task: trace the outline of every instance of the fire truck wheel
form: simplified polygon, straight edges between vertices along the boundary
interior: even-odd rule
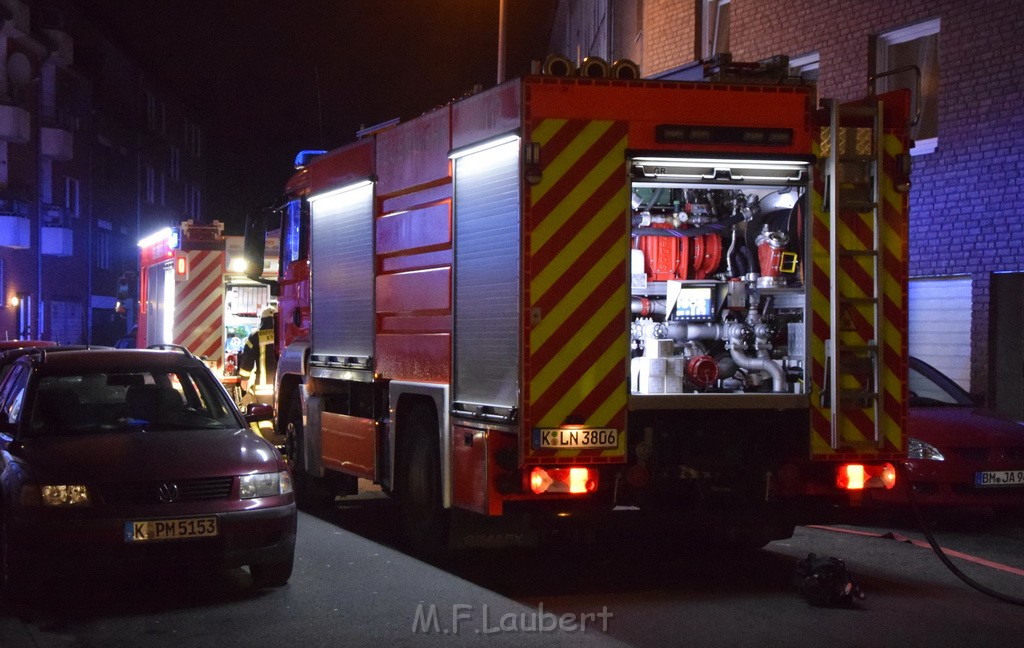
[[[304,463],[300,459],[304,453],[304,435],[301,403],[297,393],[292,398],[286,423],[285,440],[285,458],[293,474],[293,481],[297,505],[302,509],[307,510],[324,509],[334,504],[334,494],[326,480],[320,479],[310,475],[306,472]]]
[[[411,550],[422,555],[436,555],[447,547],[449,525],[447,512],[442,506],[439,445],[436,430],[426,423],[425,415],[415,416],[406,430],[410,435],[405,458],[404,473],[406,477],[401,492],[400,508],[403,535]]]

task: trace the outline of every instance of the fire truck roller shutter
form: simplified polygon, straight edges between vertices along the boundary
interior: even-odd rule
[[[374,187],[372,183],[362,182],[319,196],[311,196],[311,226],[316,235],[312,237],[310,259],[312,276],[316,277],[316,300],[310,305],[316,312],[311,325],[312,352],[314,356],[368,359],[373,355],[375,317],[374,308],[374,275],[373,205]]]
[[[518,360],[520,352],[519,315],[520,301],[520,244],[519,139],[455,159],[455,199],[454,208],[456,260],[454,273],[455,291],[459,297],[454,307],[454,401],[512,408],[518,405]]]

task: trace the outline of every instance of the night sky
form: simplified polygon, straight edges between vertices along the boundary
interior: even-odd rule
[[[396,117],[407,119],[464,94],[475,85],[494,86],[497,73],[498,0],[77,0],[78,4],[130,53],[181,94],[205,126],[209,175],[205,198],[206,218],[226,221],[230,233],[239,233],[246,210],[276,199],[291,171],[295,153],[303,149],[336,147],[354,140],[357,129]],[[546,57],[549,32],[557,0],[507,0],[507,79],[529,72],[530,61]]]

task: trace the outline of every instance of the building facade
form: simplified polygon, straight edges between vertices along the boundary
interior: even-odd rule
[[[1024,71],[1014,63],[1024,57],[1024,40],[1019,38],[1019,4],[1011,0],[920,0],[898,3],[872,0],[562,0],[553,30],[552,50],[574,59],[591,54],[612,59],[627,57],[638,63],[644,78],[676,78],[693,69],[694,63],[725,51],[738,61],[755,61],[778,55],[789,56],[791,73],[817,80],[818,96],[846,100],[865,95],[871,81],[877,92],[900,86],[912,88],[921,115],[913,128],[910,252],[911,353],[929,361],[1004,413],[1024,420],[1024,360],[1019,323],[1024,315],[1024,226],[1021,146],[1024,142]]]
[[[47,339],[60,342],[111,345],[130,330],[134,320],[138,262],[137,241],[146,234],[189,218],[201,219],[203,165],[201,130],[178,100],[70,3],[57,0],[27,4],[19,0],[0,0],[0,289],[4,298],[0,314],[0,339]]]

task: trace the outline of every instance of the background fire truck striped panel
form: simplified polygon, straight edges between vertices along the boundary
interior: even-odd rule
[[[533,125],[530,141],[540,144],[541,180],[529,188],[526,249],[526,308],[530,322],[525,341],[525,421],[531,427],[554,428],[568,423],[587,427],[624,429],[627,396],[628,318],[627,266],[629,250],[628,205],[628,178],[625,171],[626,123],[616,121],[547,119]],[[524,435],[526,460],[563,461],[622,461],[625,449],[624,434],[619,448],[602,450],[532,450],[529,435]]]
[[[176,292],[173,335],[174,343],[184,346],[197,356],[205,356],[209,360],[219,364],[223,353],[223,324],[224,290],[222,279],[224,256],[222,252],[210,250],[188,251],[188,278],[176,284]]]

